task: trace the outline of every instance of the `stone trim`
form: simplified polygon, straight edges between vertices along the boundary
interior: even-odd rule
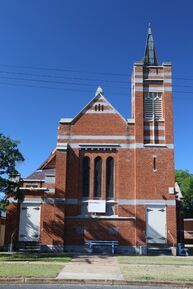
[[[176,201],[174,200],[148,200],[138,199],[134,200],[136,199],[131,200],[123,199],[119,199],[118,202],[119,205],[159,205],[174,206],[176,205]]]
[[[65,139],[79,140],[80,139],[86,139],[103,140],[134,140],[135,138],[135,136],[116,135],[58,135],[58,139],[62,140]]]
[[[165,127],[163,126],[154,126],[150,125],[152,126],[144,126],[144,129],[147,130],[165,130]]]
[[[92,146],[92,147],[96,146],[100,147],[101,146],[108,147],[118,145],[119,147],[119,149],[143,149],[148,147],[163,148],[174,149],[174,145],[172,144],[153,144],[135,143],[129,143],[131,144],[125,143],[76,143],[70,142],[72,143],[64,143],[64,147],[68,148],[67,147],[68,144],[71,148],[78,149],[80,149],[82,144],[82,146]]]
[[[142,92],[162,92],[166,91],[167,92],[172,91],[172,87],[171,86],[167,87],[166,86],[156,87],[147,87],[135,86],[135,91]]]

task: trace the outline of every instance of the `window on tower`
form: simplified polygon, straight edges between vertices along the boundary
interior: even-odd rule
[[[145,93],[144,98],[144,116],[145,120],[161,120],[163,117],[162,99],[162,93],[158,92],[147,92],[149,93]]]

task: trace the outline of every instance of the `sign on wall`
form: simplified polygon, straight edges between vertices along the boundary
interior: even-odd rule
[[[91,213],[105,213],[106,211],[106,202],[103,200],[89,200],[88,205],[88,212]]]
[[[175,192],[174,193],[174,188],[173,187],[169,187],[168,191],[169,189],[169,194],[174,194]]]

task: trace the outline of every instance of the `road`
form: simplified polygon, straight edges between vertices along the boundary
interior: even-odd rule
[[[59,285],[61,284],[55,285],[47,285],[39,284],[41,285],[33,284],[35,285],[28,284],[24,284],[20,285],[16,284],[12,285],[8,285],[0,284],[0,289],[161,289],[165,288],[170,289],[178,288],[179,289],[183,289],[179,287],[161,287],[155,286],[157,287],[141,286],[122,286],[96,285]],[[182,288],[185,289],[185,287]]]

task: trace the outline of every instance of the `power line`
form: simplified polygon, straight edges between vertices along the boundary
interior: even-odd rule
[[[54,90],[59,90],[66,91],[77,92],[92,93],[90,92],[92,91],[83,89],[84,90],[68,88],[60,87],[42,86],[37,85],[23,84],[3,82],[0,82],[0,85],[17,86],[21,86],[33,88],[49,89]],[[110,92],[110,95],[114,95],[126,97],[130,96],[129,91],[128,94],[124,94],[120,93]],[[192,94],[193,96],[193,91],[173,91],[173,93],[182,94]],[[180,98],[176,96],[175,96],[174,98]],[[191,99],[189,96],[188,99]]]
[[[3,73],[11,75],[11,74],[18,75],[30,76],[52,78],[62,79],[75,80],[95,81],[99,82],[99,84],[104,83],[117,83],[130,85],[130,81],[129,80],[127,81],[116,80],[112,79],[112,80],[94,78],[82,77],[73,77],[57,75],[43,74],[32,73],[24,72],[6,71],[2,70],[0,72],[2,75]],[[181,80],[189,80],[187,81],[193,80],[192,78],[186,78],[174,77],[171,79],[176,80],[174,79]],[[70,69],[68,70],[62,69],[64,70],[60,69],[58,70],[60,71],[76,72],[78,71],[82,73],[84,71],[78,70],[74,70]],[[3,65],[6,66],[13,67],[32,68],[31,66],[21,66],[7,65]],[[178,85],[174,84],[173,86],[180,87],[192,87],[192,85]],[[130,76],[129,74],[125,74],[125,76],[129,77]],[[43,66],[41,69],[45,70],[48,68],[43,68]],[[53,68],[52,70],[56,70],[58,69]],[[36,69],[34,66],[33,69]],[[87,86],[90,84],[86,84]],[[38,70],[40,67],[37,68]],[[50,67],[49,71],[51,69]],[[115,75],[115,73],[112,74]],[[119,76],[121,75],[119,74],[118,74]],[[109,73],[104,73],[107,74]],[[119,88],[121,87],[116,87]]]
[[[19,75],[32,76],[41,77],[52,78],[65,79],[80,80],[93,81],[104,82],[111,83],[115,83],[128,84],[129,82],[130,81],[125,81],[109,80],[103,79],[89,78],[75,77],[61,76],[55,75],[43,74],[31,73],[19,72],[3,71],[1,69],[0,73]]]
[[[128,85],[127,87],[125,86],[112,86],[112,88],[123,89],[128,89],[130,86],[130,82],[124,82],[114,81],[99,79],[80,78],[75,77],[71,77],[57,76],[46,74],[38,74],[30,73],[18,72],[2,71],[1,69],[0,74],[16,75],[33,76],[39,77],[54,78],[66,79],[73,80],[80,80],[93,81],[97,81],[101,83],[105,82],[109,83],[113,82],[112,83],[116,82],[119,83],[124,83]],[[86,83],[86,84],[81,83],[67,82],[62,82],[50,80],[33,79],[29,78],[18,78],[12,77],[0,76],[0,78],[8,79],[25,81],[40,82],[52,83],[59,84],[75,85],[86,86],[91,86],[96,87],[96,85],[94,84],[90,84]],[[193,87],[193,86],[189,85],[173,85],[173,87]]]
[[[43,86],[36,85],[24,84],[12,83],[8,82],[10,83],[4,82],[0,82],[0,85],[17,86],[21,86],[33,88],[40,88],[44,89],[59,90],[65,91],[78,92],[82,92],[91,93],[91,91],[89,90],[82,89],[84,90],[68,88],[59,87]],[[123,96],[127,96],[128,98],[128,95],[127,94],[113,93],[109,93],[112,95]]]
[[[83,70],[73,69],[68,69],[52,67],[33,66],[12,65],[8,64],[0,64],[0,66],[7,67],[18,68],[27,69],[49,71],[66,72],[74,72],[91,74],[106,75],[116,76],[127,77],[131,76],[131,72],[130,74],[124,73],[118,72],[120,73],[106,72],[100,71],[102,72],[96,71]],[[193,78],[179,77],[172,77],[172,79],[182,80],[193,81]]]
[[[0,66],[9,67],[21,68],[25,69],[42,70],[54,71],[63,72],[75,72],[82,73],[99,74],[103,75],[120,76],[124,76],[128,77],[128,74],[124,73],[120,73],[104,72],[91,71],[81,70],[70,69],[56,68],[45,67],[37,66],[39,67],[29,66],[13,65],[4,64],[0,64]]]
[[[0,78],[5,79],[15,80],[24,81],[38,82],[43,83],[47,83],[58,84],[62,85],[61,84],[69,85],[84,86],[88,86],[97,88],[95,84],[87,84],[75,82],[58,81],[57,81],[41,79],[23,78],[12,77],[0,76]],[[111,88],[116,89],[116,88],[119,89],[127,89],[128,91],[128,87],[118,87],[114,86]]]
[[[182,93],[189,94],[193,94],[193,91],[177,91],[173,90],[173,93]]]
[[[193,78],[186,78],[180,77],[176,77],[172,79],[183,80],[193,81]]]

